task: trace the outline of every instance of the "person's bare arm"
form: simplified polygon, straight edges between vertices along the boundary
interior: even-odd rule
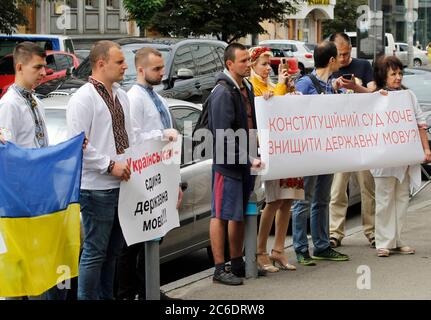
[[[422,145],[424,152],[425,155],[424,162],[427,163],[431,162],[431,152],[428,139],[425,128],[422,126],[420,126],[418,127]]]

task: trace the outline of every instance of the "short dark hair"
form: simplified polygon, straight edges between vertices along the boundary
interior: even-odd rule
[[[329,62],[332,57],[336,59],[337,57],[337,49],[334,43],[329,41],[324,41],[320,43],[319,43],[314,50],[314,56],[315,68],[324,68],[328,66]]]
[[[227,61],[230,60],[234,62],[235,60],[235,54],[236,50],[247,50],[247,48],[243,45],[239,43],[231,43],[225,48],[224,55],[224,62],[226,69],[227,67]]]
[[[45,50],[35,43],[28,41],[27,41],[19,43],[13,50],[13,55],[14,67],[19,63],[26,64],[31,60],[33,55],[34,55],[38,56],[42,58],[46,58],[46,55]]]
[[[381,56],[376,62],[374,65],[374,79],[376,83],[377,88],[380,89],[384,88],[386,85],[388,71],[391,69],[393,70],[397,70],[398,69],[403,70],[403,65],[399,58],[395,56]]]
[[[342,32],[336,32],[332,34],[331,34],[329,38],[329,41],[333,42],[338,38],[342,38],[347,44],[351,45],[351,40],[349,36],[346,33]]]
[[[157,49],[150,47],[145,47],[138,50],[135,55],[135,66],[142,66],[144,60],[145,61],[147,59],[150,54],[156,55],[157,56],[162,57],[162,54]]]
[[[120,45],[112,41],[107,40],[103,40],[95,43],[91,48],[89,56],[89,59],[92,70],[93,69],[99,59],[101,59],[105,61],[107,61],[109,57],[109,52],[110,48],[115,47],[119,49],[121,48]]]

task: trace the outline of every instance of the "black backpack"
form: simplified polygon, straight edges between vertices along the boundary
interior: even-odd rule
[[[197,130],[202,129],[210,129],[208,128],[208,124],[209,104],[210,96],[208,96],[202,106],[202,111],[193,130],[193,136]],[[227,88],[231,95],[234,97],[234,90],[231,85],[230,85],[224,80],[219,80],[216,86],[220,84]],[[236,110],[236,114],[235,116],[237,122],[239,119],[238,113]]]

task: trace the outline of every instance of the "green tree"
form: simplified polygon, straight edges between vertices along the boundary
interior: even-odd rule
[[[31,4],[35,1],[31,0],[2,0],[0,3],[0,33],[11,34],[18,25],[25,25],[29,23],[27,19],[20,8],[23,6]]]
[[[355,10],[361,5],[367,5],[369,0],[337,0],[336,5],[334,9],[334,20],[328,20],[324,21],[322,26],[323,32],[323,36],[326,37],[335,32],[356,31],[356,24],[357,18],[361,15]]]
[[[149,24],[151,19],[158,10],[162,8],[165,3],[165,0],[123,0],[123,4],[126,10],[128,11],[130,20],[135,20],[137,24],[140,28],[141,34]]]
[[[266,32],[259,23],[268,20],[274,22],[283,22],[288,14],[295,13],[298,0],[209,0],[204,1],[200,0],[166,0],[164,7],[154,15],[151,24],[152,28],[166,36],[180,36],[185,37],[190,36],[212,35],[223,41],[232,42],[249,34],[261,34]]]

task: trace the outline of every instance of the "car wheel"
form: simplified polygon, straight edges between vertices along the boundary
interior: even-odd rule
[[[422,66],[422,63],[420,59],[414,59],[413,65],[416,67],[418,67]]]

